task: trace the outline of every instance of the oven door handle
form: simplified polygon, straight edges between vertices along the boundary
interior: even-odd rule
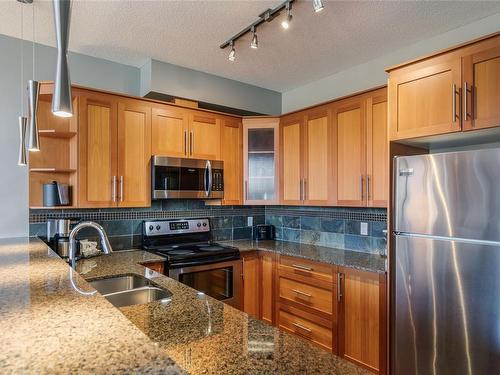
[[[207,197],[209,197],[211,193],[212,189],[212,181],[213,183],[212,177],[213,179],[212,172],[212,166],[210,160],[207,160],[205,170],[205,176],[204,180],[205,188],[205,193]]]
[[[240,259],[239,256],[231,255],[230,256],[224,257],[220,257],[210,263],[203,263],[203,261],[197,260],[183,262],[179,263],[175,263],[173,267],[168,267],[169,270],[179,269],[182,268],[194,266],[201,266],[213,264],[217,264],[223,262],[236,260]]]

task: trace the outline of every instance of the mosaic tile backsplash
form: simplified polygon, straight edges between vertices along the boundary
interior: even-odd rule
[[[30,235],[46,236],[46,220],[54,218],[75,218],[95,221],[103,225],[115,250],[135,248],[140,247],[142,239],[142,220],[206,217],[212,218],[213,239],[217,241],[243,239],[251,239],[253,228],[247,225],[249,216],[253,217],[253,225],[266,223],[276,226],[276,239],[381,254],[386,255],[386,210],[370,208],[301,207],[291,206],[208,206],[201,200],[166,200],[164,201],[154,201],[150,208],[120,209],[30,210]],[[80,232],[82,238],[96,238],[95,232],[91,229]],[[367,235],[361,235],[361,223],[367,223]]]

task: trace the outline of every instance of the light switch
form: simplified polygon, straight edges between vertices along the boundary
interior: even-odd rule
[[[253,227],[253,218],[254,217],[251,216],[247,217],[247,226],[251,227],[252,225]]]
[[[368,223],[364,222],[361,222],[360,225],[360,234],[363,235],[368,235]]]

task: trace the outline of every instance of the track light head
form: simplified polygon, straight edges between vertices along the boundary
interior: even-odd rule
[[[234,62],[236,58],[236,55],[233,41],[231,41],[230,44],[231,49],[229,54],[228,56],[228,60],[232,62]]]
[[[313,8],[315,12],[319,12],[323,10],[324,8],[324,6],[322,0],[313,0]]]
[[[288,2],[287,1],[285,8],[287,13],[285,18],[282,22],[281,24],[282,28],[287,29],[289,28],[289,25],[292,20],[293,17],[291,13],[291,4]]]
[[[253,49],[257,49],[258,47],[258,38],[254,27],[252,27],[252,40],[250,46]]]

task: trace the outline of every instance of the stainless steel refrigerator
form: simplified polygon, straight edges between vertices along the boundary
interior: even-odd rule
[[[392,352],[391,369],[396,375],[427,374],[479,375],[488,374],[500,374],[500,149],[483,150],[401,157],[396,158],[394,168],[394,212],[393,237],[395,249],[391,267],[393,277],[392,308]]]

